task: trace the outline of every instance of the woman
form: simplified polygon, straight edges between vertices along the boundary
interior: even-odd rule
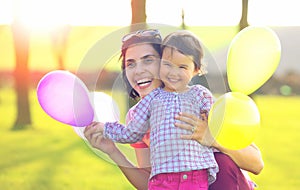
[[[198,118],[198,116],[183,113],[176,119],[187,122],[184,124],[175,124],[176,126],[190,130],[193,126],[197,126],[193,135],[182,136],[182,138],[195,140],[204,145],[212,146],[221,152],[215,152],[215,158],[219,166],[219,172],[217,175],[217,179],[210,187],[211,190],[224,189],[228,190],[241,189],[246,190],[251,188],[248,182],[241,171],[240,168],[256,174],[260,173],[263,167],[263,162],[258,148],[253,144],[241,150],[229,150],[221,146],[215,142],[208,129],[207,125],[207,121]],[[121,52],[123,76],[128,88],[129,95],[133,98],[144,97],[154,89],[162,85],[158,77],[159,71],[159,65],[161,54],[160,46],[161,40],[160,33],[156,30],[144,30],[129,34],[123,37],[122,54]],[[147,189],[148,180],[150,175],[151,168],[149,168],[150,164],[149,136],[145,135],[142,142],[139,142],[132,145],[135,149],[139,167],[134,166],[116,147],[113,142],[107,139],[103,138],[102,134],[97,130],[97,124],[96,122],[85,128],[84,134],[93,147],[97,148],[106,153],[116,163],[127,178],[137,189]],[[126,73],[126,67],[134,68],[134,72]],[[130,110],[128,115],[130,117]]]

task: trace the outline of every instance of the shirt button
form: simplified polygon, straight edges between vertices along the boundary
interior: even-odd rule
[[[188,177],[185,173],[182,177],[185,181]]]

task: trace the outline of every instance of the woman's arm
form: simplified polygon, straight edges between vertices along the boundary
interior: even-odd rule
[[[150,154],[150,149],[148,148],[135,148],[136,157],[139,169],[140,168],[142,168],[150,173],[151,171]]]
[[[123,173],[131,184],[136,188],[140,190],[147,190],[148,186],[148,181],[150,174],[149,170],[140,168],[138,168],[131,163],[124,155],[115,145],[111,140],[104,138],[102,134],[98,128],[97,122],[95,122],[85,128],[84,134],[87,139],[92,146],[93,147],[98,149],[102,151],[108,155],[118,166]]]
[[[240,168],[250,172],[256,175],[260,173],[264,166],[264,161],[263,163],[262,157],[260,151],[257,146],[253,143],[245,148],[240,150],[231,150],[221,146],[216,143],[213,146],[223,153],[228,155]]]
[[[223,153],[228,155],[240,168],[248,171],[254,174],[259,174],[263,168],[264,164],[262,158],[259,148],[253,144],[252,144],[245,148],[240,150],[231,150],[221,146],[215,140],[211,134],[208,127],[207,118],[203,113],[201,119],[194,115],[185,113],[181,113],[175,118],[186,123],[183,124],[175,123],[175,126],[188,130],[192,130],[193,126],[197,126],[194,131],[193,135],[182,135],[182,139],[191,139],[195,140],[204,145],[213,147],[217,149]]]

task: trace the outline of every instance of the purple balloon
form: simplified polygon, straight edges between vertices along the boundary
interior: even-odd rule
[[[91,103],[89,97],[89,93],[87,88],[83,82],[76,76],[68,71],[56,70],[48,73],[41,79],[37,87],[37,94],[38,100],[41,106],[46,113],[50,116],[56,120],[69,125],[80,127],[86,126],[90,124],[93,120],[94,116],[94,111]]]

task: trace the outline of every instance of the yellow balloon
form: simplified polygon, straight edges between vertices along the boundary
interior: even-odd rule
[[[238,92],[228,92],[217,99],[213,105],[209,113],[208,122],[209,128],[213,136],[218,143],[224,147],[229,149],[236,150],[244,148],[251,144],[254,140],[260,126],[260,114],[258,109],[254,101],[248,96],[242,93]]]
[[[245,28],[237,34],[230,44],[229,49],[227,56],[227,73],[229,86],[232,92],[241,92],[247,95],[251,94],[260,87],[272,76],[279,64],[281,55],[281,46],[280,41],[276,33],[266,27],[250,26]]]

